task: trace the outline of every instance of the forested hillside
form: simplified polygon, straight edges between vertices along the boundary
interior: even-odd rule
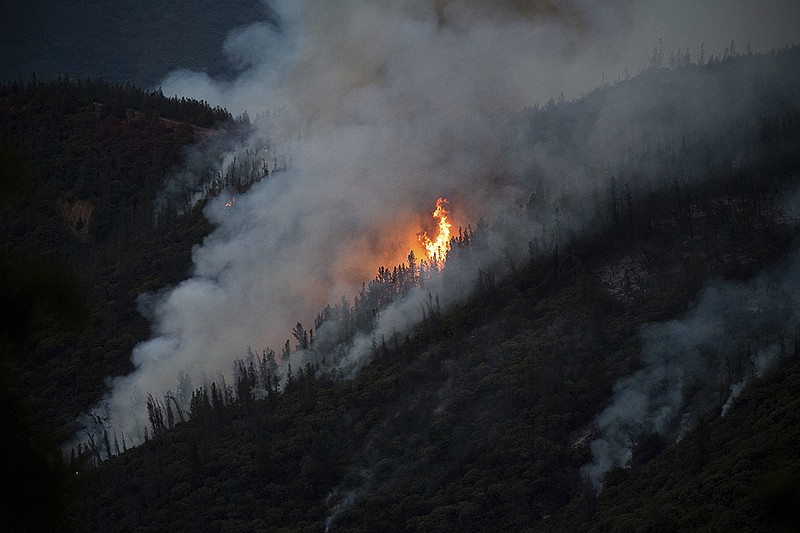
[[[136,296],[182,280],[187,274],[190,250],[211,230],[199,208],[159,218],[153,206],[164,179],[208,126],[232,119],[224,110],[94,81],[15,82],[0,89],[4,219],[4,308],[13,310],[2,330],[6,457],[21,457],[12,470],[26,505],[8,509],[38,527],[82,530],[481,530],[788,529],[796,516],[800,464],[797,450],[798,324],[769,323],[751,332],[729,352],[715,346],[704,348],[718,373],[710,384],[688,382],[684,417],[658,432],[645,427],[634,442],[629,466],[606,472],[601,492],[581,470],[595,459],[591,445],[604,435],[598,417],[628,378],[648,369],[646,328],[689,319],[714,285],[758,292],[762,273],[783,272],[797,250],[800,155],[800,103],[792,76],[782,87],[752,87],[755,95],[778,95],[716,123],[719,131],[666,137],[591,172],[614,177],[591,195],[592,209],[532,177],[529,203],[513,207],[533,225],[544,219],[539,235],[522,244],[529,252],[523,262],[508,254],[482,271],[477,292],[459,304],[444,309],[432,293],[422,307],[422,321],[406,334],[373,339],[369,362],[350,380],[329,359],[358,332],[369,330],[379,309],[434,274],[413,262],[381,269],[355,299],[321,310],[313,329],[298,322],[280,354],[266,348],[241,356],[232,379],[196,384],[187,409],[165,391],[149,391],[147,441],[132,449],[116,431],[91,433],[62,465],[54,445],[67,439],[69,422],[99,399],[104,376],[126,373],[133,344],[147,337],[147,324],[136,310]],[[680,124],[692,107],[680,108],[679,95],[701,90],[697,80],[735,80],[742,71],[768,73],[798,65],[800,51],[791,48],[770,55],[651,71],[573,102],[553,103],[510,116],[521,154],[548,143],[569,159],[596,140],[584,136],[611,102],[623,111],[632,94],[652,94],[632,115],[652,117],[653,124]],[[477,253],[493,221],[462,229],[452,243],[452,254]],[[338,323],[342,337],[317,345],[312,332],[327,320]],[[775,349],[772,372],[756,372],[754,352]],[[568,216],[590,211],[585,228],[567,225]],[[736,89],[729,85],[721,107],[735,104]],[[44,512],[35,505],[39,486],[46,487]]]
[[[8,325],[8,334],[26,342],[36,355],[26,358],[25,387],[44,387],[51,392],[31,396],[45,402],[40,406],[50,422],[68,423],[85,404],[91,391],[78,389],[126,367],[132,345],[146,335],[147,326],[134,307],[137,294],[175,282],[187,274],[189,250],[209,228],[198,212],[178,220],[158,220],[169,215],[156,212],[155,199],[170,171],[184,159],[184,150],[211,126],[233,120],[225,110],[210,108],[207,104],[109,84],[101,79],[74,81],[65,78],[47,82],[18,80],[0,89],[0,142],[2,147],[5,214],[3,222],[5,268],[16,282],[7,284],[9,303],[19,298],[31,309],[13,314],[16,320]],[[47,289],[25,301],[44,277],[63,278],[90,324],[72,334],[52,329],[52,317],[40,312],[38,299],[46,297]],[[35,328],[48,327],[46,336]]]
[[[578,529],[596,523],[600,531],[631,511],[623,491],[653,495],[662,484],[646,493],[636,486],[655,476],[683,476],[691,480],[658,497],[674,505],[691,500],[695,509],[679,515],[647,512],[662,500],[650,499],[628,520],[711,528],[743,523],[756,528],[780,522],[769,507],[796,496],[791,489],[797,458],[790,441],[796,430],[791,417],[776,423],[773,409],[782,413],[798,398],[792,384],[796,342],[788,340],[790,366],[739,400],[728,419],[712,415],[673,452],[657,434],[640,444],[631,470],[617,470],[600,496],[577,473],[590,458],[588,444],[597,407],[606,403],[616,378],[639,368],[638,326],[674,316],[688,305],[710,276],[746,276],[753,264],[767,265],[786,253],[796,234],[774,209],[784,181],[760,182],[742,178],[724,216],[692,219],[701,238],[693,239],[666,218],[647,218],[540,261],[532,261],[503,283],[489,286],[468,303],[446,314],[435,314],[408,339],[376,347],[375,361],[351,381],[337,381],[309,366],[297,369],[284,385],[258,401],[245,392],[249,371],[243,365],[239,380],[229,393],[216,386],[193,401],[190,421],[171,426],[154,411],[154,439],[88,471],[78,465],[80,525],[103,529],[148,525],[160,528],[280,529],[318,531],[330,522],[335,529],[414,530]],[[736,449],[737,421],[749,415],[761,421],[761,443],[742,435],[742,446],[758,447],[752,452]],[[729,490],[724,497],[692,500],[706,478]],[[738,463],[737,454],[757,454],[739,468],[738,486],[714,476]],[[719,199],[716,193],[687,190],[693,213]],[[713,259],[712,249],[743,251],[740,264]],[[598,268],[618,267],[620,278],[605,285],[598,279]],[[767,386],[782,390],[778,405],[767,405]],[[700,454],[695,469],[684,472],[686,453]],[[776,484],[761,476],[766,466],[776,470]],[[623,281],[636,270],[637,281]],[[767,413],[751,413],[748,404]],[[692,451],[704,437],[702,451]],[[669,202],[665,214],[678,208]]]
[[[11,475],[20,501],[33,506],[35,492],[48,485],[58,444],[70,436],[69,422],[102,394],[104,376],[129,369],[131,348],[147,336],[148,324],[136,309],[137,295],[176,282],[187,275],[191,249],[210,229],[198,208],[178,219],[155,211],[155,200],[172,168],[184,161],[185,149],[201,136],[213,135],[212,125],[233,123],[229,113],[193,100],[170,98],[134,87],[109,84],[101,79],[75,81],[65,78],[44,82],[33,78],[0,86],[0,171],[2,175],[2,245],[0,256],[3,284],[0,298],[3,307],[2,336],[3,439],[4,455],[21,457]],[[52,494],[53,506],[59,502],[59,494]]]

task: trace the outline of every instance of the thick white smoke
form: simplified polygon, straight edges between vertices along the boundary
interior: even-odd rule
[[[264,117],[255,124],[272,149],[289,159],[288,168],[256,184],[229,209],[221,198],[210,203],[205,214],[217,227],[193,253],[193,277],[147,301],[146,311],[153,320],[153,339],[137,346],[132,356],[137,371],[112,380],[101,410],[113,425],[136,443],[147,425],[142,401],[147,393],[175,389],[178,373],[187,372],[196,386],[226,371],[235,358],[243,357],[249,347],[281,347],[295,321],[310,322],[321,308],[345,295],[352,297],[362,282],[371,278],[378,266],[402,263],[440,195],[450,198],[454,222],[466,225],[509,205],[521,191],[513,180],[489,182],[485,177],[508,172],[508,136],[501,115],[551,97],[553,87],[570,85],[570,77],[585,76],[578,68],[605,56],[593,38],[614,36],[623,20],[616,7],[585,11],[560,2],[273,2],[280,25],[256,24],[230,36],[225,49],[242,72],[232,81],[211,80],[204,74],[177,71],[161,83],[166,93],[179,92]],[[420,318],[419,306],[407,305],[412,311],[393,308],[382,320],[401,328]]]
[[[229,36],[225,51],[240,73],[234,80],[215,80],[202,73],[176,71],[161,83],[164,91],[198,98],[256,117],[257,136],[288,161],[287,168],[256,184],[229,209],[221,198],[211,202],[204,213],[217,227],[193,253],[193,277],[142,302],[153,323],[153,338],[137,346],[133,353],[134,373],[109,380],[110,391],[95,411],[135,443],[146,426],[145,395],[176,388],[179,374],[186,372],[196,386],[229,370],[232,361],[245,355],[249,347],[281,347],[295,322],[310,323],[319,309],[345,295],[352,297],[378,266],[402,263],[439,196],[449,198],[454,223],[463,225],[495,217],[528,197],[529,189],[522,183],[531,155],[519,159],[511,148],[519,139],[505,115],[564,93],[573,98],[601,83],[621,76],[630,50],[629,33],[643,12],[639,4],[550,0],[514,1],[422,0],[317,2],[289,0],[270,2],[278,24],[255,23]],[[402,329],[420,318],[420,302],[411,300],[393,306],[378,317],[379,333]],[[589,138],[596,150],[607,149],[601,135],[609,125],[591,124]],[[357,369],[369,339],[359,339],[345,363]],[[452,298],[470,289],[466,282],[450,292]],[[651,43],[634,55],[646,56]]]

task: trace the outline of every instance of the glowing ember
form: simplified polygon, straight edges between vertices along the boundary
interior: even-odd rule
[[[230,207],[236,202],[236,198],[235,197],[231,197],[231,199],[225,204],[225,208],[229,208]]]
[[[418,237],[419,243],[426,252],[428,260],[436,262],[442,266],[446,260],[447,251],[450,249],[451,225],[447,220],[448,212],[445,208],[446,198],[439,198],[436,203],[436,208],[432,215],[438,222],[438,233],[434,239],[431,239],[426,232],[422,232]]]

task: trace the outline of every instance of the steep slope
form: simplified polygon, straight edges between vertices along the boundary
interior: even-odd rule
[[[659,454],[652,453],[664,445],[654,441],[638,466],[630,470],[616,470],[607,480],[604,490],[597,496],[587,494],[569,505],[548,523],[548,530],[621,531],[642,530],[746,530],[793,531],[798,517],[800,461],[796,444],[798,423],[797,405],[800,400],[800,369],[795,352],[780,371],[763,379],[756,379],[736,400],[729,414],[723,417],[717,411],[704,418],[696,430],[685,437],[681,442]]]
[[[745,391],[726,417],[708,416],[673,449],[672,435],[647,435],[637,441],[631,470],[612,470],[599,497],[579,473],[591,460],[597,415],[613,400],[615,383],[643,368],[641,326],[684,316],[711,279],[746,280],[786,258],[796,246],[796,197],[800,128],[791,75],[783,92],[779,100],[718,123],[719,131],[666,138],[595,171],[617,176],[595,194],[591,230],[552,240],[543,226],[525,261],[503,256],[482,277],[476,294],[452,308],[442,309],[431,294],[421,324],[404,337],[375,338],[368,363],[354,379],[344,379],[323,360],[296,368],[266,390],[255,387],[256,361],[243,361],[231,383],[204,384],[195,390],[188,410],[150,390],[150,441],[127,451],[123,433],[94,433],[90,447],[76,449],[66,491],[71,524],[79,530],[151,529],[433,530],[574,529],[653,518],[625,509],[630,491],[641,490],[645,479],[681,479],[681,494],[648,487],[653,501],[682,502],[689,495],[715,480],[731,456],[750,461],[740,485],[709,507],[677,517],[678,524],[717,525],[737,519],[722,504],[753,510],[752,527],[780,524],[762,511],[791,496],[797,460],[790,450],[793,365],[755,385],[773,383],[782,400],[770,407],[767,395]],[[39,208],[53,227],[41,231],[48,246],[69,235],[67,252],[86,251],[86,264],[96,260],[84,238],[99,239],[112,259],[96,276],[97,291],[90,314],[109,314],[63,344],[52,343],[51,333],[36,339],[35,350],[56,346],[27,375],[11,374],[56,423],[96,400],[103,375],[124,368],[130,348],[146,325],[134,316],[133,300],[139,291],[156,289],[185,275],[189,247],[209,229],[195,211],[164,233],[127,236],[140,225],[113,224],[99,235],[77,226],[103,206],[86,207],[80,194],[58,212],[56,192]],[[544,145],[568,158],[592,139],[581,138],[585,125],[602,120],[595,112],[612,99],[621,110],[628,95],[652,88],[665,110],[654,104],[653,128],[662,120],[682,122],[675,94],[691,94],[695,78],[680,70],[655,72],[591,95],[584,101],[528,111],[513,119],[522,152]],[[581,201],[531,180],[531,202],[519,208],[533,226],[589,211]],[[84,364],[95,381],[76,392],[52,390],[51,372],[77,376]],[[716,444],[688,474],[674,460],[686,447],[708,438]],[[754,426],[762,428],[767,441],[737,431],[738,410],[750,401]],[[718,413],[740,376],[730,374],[710,407]],[[721,70],[719,80],[733,82],[739,62],[702,67]],[[768,72],[796,51],[771,56],[751,72]],[[796,339],[783,330],[766,335],[782,335],[787,354],[797,351]],[[751,456],[737,447],[764,447],[768,441],[775,445],[767,454]],[[114,122],[122,131],[137,121],[125,112]],[[766,465],[775,472],[762,480],[755,472]],[[719,437],[703,437],[704,427],[718,431]],[[83,119],[97,128],[98,118],[91,113]],[[82,340],[93,344],[89,353],[79,347]],[[164,241],[172,243],[166,260],[162,248]],[[130,186],[125,176],[116,186]]]
[[[40,421],[68,435],[67,424],[101,394],[104,375],[126,370],[133,345],[147,336],[148,326],[136,308],[137,295],[178,281],[187,275],[191,248],[210,230],[199,209],[179,219],[165,214],[156,226],[155,199],[171,169],[182,162],[186,148],[198,139],[192,125],[232,120],[228,113],[199,102],[166,98],[159,93],[146,93],[134,87],[113,86],[100,79],[77,82],[67,79],[42,82],[19,80],[0,88],[0,161],[3,181],[2,268],[4,275],[3,306],[7,316],[2,329],[10,377]]]
[[[735,269],[729,261],[717,262],[708,252],[713,244],[708,218],[694,229],[707,236],[690,243],[678,228],[652,220],[632,232],[612,232],[591,243],[530,264],[449,313],[438,314],[405,341],[376,347],[375,360],[352,381],[334,381],[309,367],[300,370],[282,392],[261,400],[211,402],[188,422],[74,477],[80,496],[76,519],[81,528],[144,527],[188,529],[198,527],[318,530],[328,524],[335,529],[479,530],[548,528],[552,522],[575,528],[617,514],[611,504],[594,503],[593,491],[581,482],[578,469],[590,460],[588,445],[595,413],[608,401],[614,380],[639,368],[639,326],[675,316],[685,309],[710,275],[745,274],[752,265],[748,260]],[[794,230],[778,222],[766,225],[739,199],[736,223],[744,232],[732,234],[758,266],[778,260],[788,250]],[[633,257],[639,257],[637,287],[604,286],[600,273]],[[757,201],[760,210],[775,202],[772,196]],[[736,427],[727,420],[718,440]],[[731,246],[730,237],[721,237],[716,246]],[[679,257],[673,253],[675,243],[683,243]],[[763,516],[754,518],[752,524],[765,524]]]
[[[157,227],[154,201],[171,169],[182,161],[185,149],[195,141],[196,124],[209,125],[232,118],[225,112],[196,101],[169,99],[158,93],[146,93],[137,88],[112,85],[100,79],[77,82],[67,79],[39,82],[33,79],[0,86],[0,199],[2,206],[0,264],[3,280],[0,295],[3,318],[0,331],[1,453],[11,459],[4,478],[9,497],[3,500],[3,513],[36,530],[70,529],[64,518],[67,479],[58,446],[71,434],[70,422],[102,393],[104,376],[128,368],[131,348],[148,334],[148,325],[136,308],[137,295],[183,279],[188,270],[191,249],[210,229],[199,208],[182,217],[163,215]]]

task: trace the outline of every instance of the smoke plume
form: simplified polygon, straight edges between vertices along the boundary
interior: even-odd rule
[[[491,2],[474,0],[317,2],[288,0],[269,3],[277,22],[256,22],[229,35],[224,50],[239,74],[233,79],[213,79],[203,73],[177,70],[160,83],[164,91],[199,98],[254,117],[254,136],[239,143],[238,149],[264,155],[264,168],[273,171],[228,207],[223,196],[209,202],[204,213],[216,228],[194,251],[192,277],[160,293],[141,297],[142,310],[153,321],[152,338],[134,348],[134,373],[109,379],[109,392],[93,413],[127,436],[128,442],[140,442],[146,423],[144,397],[151,391],[186,391],[220,375],[251,348],[280,347],[297,321],[310,324],[319,310],[345,296],[352,298],[380,265],[399,265],[416,245],[416,234],[427,226],[437,197],[447,197],[455,227],[490,220],[495,230],[470,260],[449,267],[446,277],[379,312],[373,334],[357,337],[341,361],[348,373],[362,366],[373,341],[406,329],[421,319],[427,298],[436,293],[443,307],[467,295],[488,263],[511,263],[527,252],[531,240],[550,247],[592,217],[584,202],[594,190],[606,188],[609,177],[587,173],[652,135],[652,143],[675,142],[685,130],[698,137],[709,127],[732,126],[750,106],[753,94],[740,94],[735,101],[700,95],[691,100],[671,88],[643,96],[632,85],[627,96],[596,98],[587,108],[554,105],[552,99],[574,98],[607,80],[622,78],[627,58],[648,56],[652,42],[630,53],[637,20],[647,20],[638,4],[549,0]],[[554,221],[551,203],[529,216],[520,214],[537,183],[553,198],[569,194],[579,202],[563,206]],[[681,104],[667,124],[652,114],[658,99]],[[286,161],[276,173],[271,158]],[[550,100],[547,113],[535,107]],[[656,167],[645,176],[658,176]]]
[[[641,331],[643,369],[615,384],[613,401],[594,421],[601,435],[590,444],[593,460],[581,470],[596,487],[600,487],[606,473],[616,466],[629,466],[637,441],[644,436],[656,432],[674,442],[708,409],[726,398],[721,394],[730,394],[721,411],[723,415],[731,408],[732,401],[751,377],[762,376],[781,359],[788,356],[788,340],[796,336],[800,320],[800,251],[796,251],[791,258],[779,266],[764,272],[748,282],[716,282],[705,288],[690,311],[680,319],[644,326]]]

